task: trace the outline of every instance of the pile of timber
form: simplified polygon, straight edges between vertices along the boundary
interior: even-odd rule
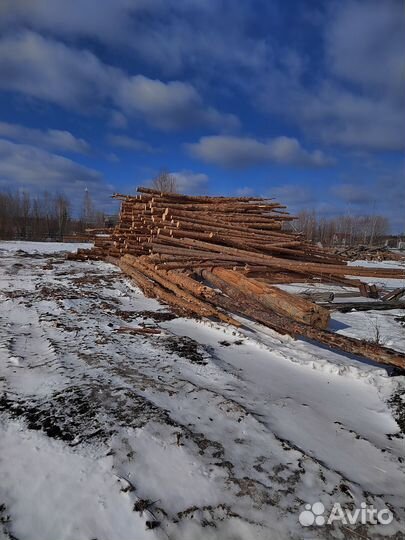
[[[88,243],[93,242],[94,236],[85,232],[87,233],[81,233],[66,235],[63,236],[62,241],[65,243]]]
[[[102,246],[104,239],[108,244],[108,240],[112,231],[111,228],[100,227],[98,228],[87,228],[84,232],[80,233],[75,233],[68,235],[64,235],[62,239],[63,242],[92,243],[98,244],[100,237]],[[83,251],[86,253],[86,250]]]
[[[344,248],[337,248],[335,251],[336,254],[341,256],[348,260],[354,261],[359,260],[375,261],[379,262],[389,260],[405,261],[405,253],[398,253],[393,251],[387,246],[370,247],[370,246],[361,245],[359,246],[352,246]]]
[[[110,235],[97,236],[92,250],[80,250],[69,258],[107,260],[116,264],[135,281],[147,296],[159,298],[180,314],[215,318],[237,326],[241,324],[234,316],[238,314],[266,325],[282,333],[305,337],[352,354],[364,356],[378,362],[405,368],[405,355],[379,345],[350,338],[328,331],[329,310],[305,298],[286,292],[274,285],[303,281],[320,281],[359,288],[363,295],[368,293],[367,285],[357,277],[405,278],[404,270],[351,267],[338,255],[305,241],[302,235],[283,229],[283,224],[295,218],[286,211],[286,207],[273,200],[250,197],[200,197],[161,192],[140,186],[137,196],[115,194],[122,204],[118,223]]]

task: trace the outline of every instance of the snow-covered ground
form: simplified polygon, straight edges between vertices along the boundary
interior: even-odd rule
[[[0,242],[0,539],[37,540],[124,540],[150,538],[181,540],[250,540],[322,538],[402,538],[405,533],[404,485],[405,377],[302,340],[295,340],[249,322],[240,332],[223,324],[175,317],[168,307],[146,298],[114,266],[102,262],[68,262],[61,251],[83,246],[62,244],[15,245]],[[336,331],[375,340],[376,328],[383,344],[405,351],[404,310],[379,312],[333,313],[332,328]],[[361,503],[391,510],[395,519],[388,525],[337,523],[303,527],[298,518],[307,503],[322,502],[327,513],[336,502],[346,509],[360,508]],[[121,328],[145,325],[162,329],[159,335],[143,335],[118,332]]]
[[[0,254],[3,254],[7,252],[15,253],[21,251],[31,254],[49,254],[57,252],[71,252],[75,251],[79,248],[89,248],[94,245],[90,243],[75,243],[53,242],[15,241],[0,241]]]

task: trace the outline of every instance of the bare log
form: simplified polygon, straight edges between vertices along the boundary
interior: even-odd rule
[[[203,269],[202,274],[204,278],[218,288],[224,291],[227,296],[232,300],[231,304],[227,301],[223,304],[228,306],[228,310],[232,305],[235,312],[240,313],[249,317],[273,329],[282,334],[288,334],[294,337],[305,337],[323,344],[331,348],[372,360],[377,363],[396,367],[405,370],[405,354],[375,343],[359,340],[307,325],[292,321],[286,317],[282,317],[273,312],[258,309],[256,305],[252,304],[249,298],[245,295],[219,278],[209,271]],[[218,305],[220,305],[221,299],[217,298]]]
[[[277,313],[287,316],[296,321],[319,328],[326,328],[328,324],[330,316],[327,310],[301,297],[291,294],[276,287],[265,285],[251,278],[247,278],[241,274],[232,270],[219,267],[212,269],[212,273],[239,290],[249,295],[260,304],[271,309]]]

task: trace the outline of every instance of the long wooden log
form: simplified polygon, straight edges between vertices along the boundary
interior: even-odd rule
[[[146,296],[150,298],[155,298],[159,292],[153,285],[142,273],[138,271],[129,264],[126,263],[123,259],[119,259],[118,265],[124,273],[130,276],[135,282]]]
[[[328,310],[296,295],[291,294],[276,287],[266,285],[232,270],[218,267],[212,269],[212,273],[234,287],[255,299],[258,303],[270,308],[277,313],[287,316],[293,320],[319,328],[327,328],[330,317]]]
[[[331,310],[332,311],[338,311],[344,313],[354,311],[385,310],[401,309],[405,310],[405,303],[397,301],[393,302],[373,301],[367,302],[345,302],[323,303],[322,306]]]
[[[210,210],[214,212],[229,213],[239,212],[248,214],[253,212],[261,214],[264,212],[273,210],[271,209],[279,206],[280,205],[252,204],[246,204],[234,202],[227,202],[219,203],[213,202],[211,203],[171,203],[170,208],[172,209],[187,210],[195,212]],[[155,208],[161,208],[165,209],[168,203],[157,201],[150,204]]]
[[[288,334],[294,337],[305,337],[323,344],[333,349],[372,360],[379,364],[393,366],[405,370],[405,354],[378,344],[357,339],[306,325],[281,316],[273,312],[262,310],[252,303],[249,297],[228,284],[208,270],[202,270],[202,276],[215,287],[221,289],[232,301],[223,303],[229,310],[233,305],[233,311],[249,317],[273,329],[282,334]],[[221,296],[214,300],[221,306]]]
[[[275,224],[271,231],[262,231],[245,226],[242,224],[238,226],[234,224],[228,224],[224,222],[214,221],[213,220],[205,222],[202,220],[196,219],[182,218],[174,222],[176,223],[177,228],[204,231],[210,231],[219,233],[229,231],[238,232],[244,234],[252,234],[266,238],[268,238],[268,233],[274,233],[279,232],[281,225],[279,224]],[[285,233],[280,233],[282,237],[285,237]]]
[[[189,291],[195,296],[203,298],[212,297],[214,294],[211,288],[208,287],[188,276],[182,273],[171,271],[167,269],[157,269],[154,264],[150,264],[144,257],[143,263],[147,265],[151,270],[155,271],[157,275],[159,275],[166,280],[171,282],[181,287],[181,288],[185,288]]]
[[[297,247],[302,246],[302,242],[294,239],[294,238],[287,235],[274,234],[273,230],[271,234],[261,235],[249,234],[245,232],[237,232],[234,228],[227,230],[226,237],[232,239],[253,242],[257,244],[264,245],[271,243],[280,247]],[[180,238],[186,237],[199,239],[215,243],[217,236],[221,236],[224,234],[213,232],[203,232],[177,228],[177,224],[170,224],[168,221],[168,226],[161,230],[166,231],[168,235]]]
[[[210,261],[198,259],[189,259],[187,260],[182,260],[172,261],[160,263],[157,263],[153,266],[157,269],[169,270],[186,269],[193,269],[198,270],[202,268],[207,268],[212,269],[213,267],[220,266],[226,268],[234,268],[234,262],[230,261],[215,260],[215,261],[210,260]]]
[[[168,277],[160,275],[157,271],[149,267],[145,260],[127,255],[126,254],[123,258],[124,263],[133,267],[161,286],[175,294],[177,300],[177,304],[190,312],[202,317],[215,317],[222,321],[235,326],[241,326],[238,322],[227,315],[219,311],[208,304],[198,299],[192,294],[185,290],[186,286],[185,284],[183,289],[171,281]],[[184,283],[190,283],[185,278]]]
[[[225,201],[229,200],[234,201],[250,202],[251,201],[262,201],[262,198],[254,197],[224,197],[198,196],[186,195],[174,193],[163,192],[159,190],[140,186],[137,188],[137,192],[144,194],[152,195],[166,198],[176,200],[183,199],[181,200],[202,201]],[[137,199],[137,196],[133,196],[133,198]],[[114,197],[120,194],[116,194],[112,197]],[[273,200],[269,198],[268,200]],[[122,197],[126,197],[125,195]]]
[[[258,253],[253,254],[246,250],[216,245],[201,241],[192,239],[184,239],[183,243],[198,248],[230,254],[234,254],[243,257],[243,256],[257,259],[268,265],[298,272],[302,270],[305,271],[329,274],[372,277],[381,277],[405,279],[405,270],[399,269],[372,268],[368,267],[338,265],[300,261],[292,261]]]
[[[237,241],[231,238],[221,235],[215,235],[215,243],[246,250],[252,250],[255,252],[259,252],[261,251],[266,252],[283,254],[291,256],[297,255],[301,255],[301,252],[299,250],[268,243],[266,244],[258,244],[254,242],[244,241]]]
[[[214,219],[221,222],[224,221],[227,223],[251,223],[255,224],[262,223],[266,224],[270,223],[274,220],[279,220],[281,215],[270,213],[267,214],[259,213],[255,215],[243,213],[227,213],[227,214],[209,211],[192,212],[182,209],[172,209],[168,206],[163,213],[163,219],[174,219],[198,217],[200,219]],[[288,218],[294,219],[294,217],[288,215]],[[283,216],[284,220],[287,216]]]

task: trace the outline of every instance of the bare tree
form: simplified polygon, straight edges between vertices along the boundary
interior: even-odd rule
[[[95,208],[88,192],[84,196],[82,212],[79,218],[73,218],[71,211],[71,203],[65,195],[45,192],[39,195],[31,195],[27,192],[0,192],[0,239],[19,239],[42,240],[49,238],[53,239],[60,238],[67,234],[84,231],[86,227],[104,227],[104,214]]]
[[[152,181],[152,187],[157,190],[168,193],[176,193],[176,180],[175,176],[171,174],[166,170],[162,169],[155,177]]]
[[[0,238],[10,238],[16,233],[15,229],[16,225],[15,221],[15,217],[17,214],[17,210],[13,196],[9,193],[0,193]]]
[[[29,193],[24,191],[19,198],[20,200],[20,236],[26,239],[28,231],[30,214],[31,206],[31,202]]]
[[[332,218],[321,218],[316,215],[314,211],[303,211],[298,214],[297,219],[292,226],[293,230],[302,232],[307,239],[311,241],[320,241],[324,246],[341,245],[357,245],[361,244],[370,245],[378,244],[387,233],[389,229],[389,221],[386,217],[378,215],[343,215]]]
[[[302,232],[307,239],[312,241],[316,241],[318,222],[317,224],[317,219],[315,211],[303,211],[298,214],[297,219],[294,223],[294,228],[300,232]]]
[[[61,238],[65,235],[68,223],[70,219],[70,205],[68,199],[63,195],[58,195],[55,199],[56,212],[57,216],[58,224],[58,234]]]
[[[56,221],[54,201],[52,195],[48,192],[44,192],[41,202],[42,211],[44,212],[44,217],[46,225],[46,235],[51,239],[56,232],[56,228],[55,221]]]
[[[82,216],[82,221],[84,229],[88,227],[93,224],[94,220],[94,207],[93,202],[89,191],[86,187],[83,201]]]

